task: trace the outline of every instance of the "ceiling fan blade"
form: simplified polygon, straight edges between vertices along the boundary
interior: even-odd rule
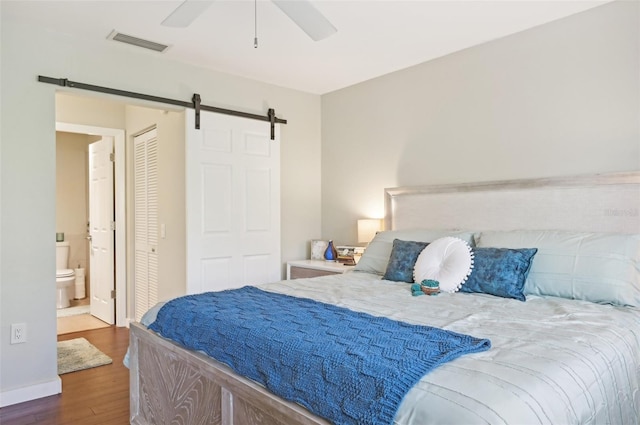
[[[213,2],[213,0],[185,0],[182,4],[175,9],[169,16],[162,21],[162,25],[172,27],[178,27],[183,28],[188,26],[206,10]]]
[[[328,37],[338,31],[326,17],[319,12],[309,0],[271,0],[277,6],[313,40],[318,41]]]

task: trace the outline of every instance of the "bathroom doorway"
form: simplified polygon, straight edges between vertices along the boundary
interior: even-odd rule
[[[58,319],[59,327],[73,331],[96,328],[114,323],[118,326],[126,326],[126,271],[124,266],[126,262],[125,205],[125,178],[124,149],[125,141],[124,130],[68,123],[56,122],[57,135],[63,135],[67,141],[81,141],[75,149],[82,149],[84,163],[80,172],[83,176],[82,181],[77,183],[82,185],[85,195],[75,200],[58,195],[57,215],[70,214],[75,217],[75,224],[70,224],[72,220],[57,220],[57,233],[65,233],[63,237],[68,240],[71,247],[69,262],[69,268],[86,270],[86,293],[84,298],[71,301],[71,307],[68,312],[64,309],[58,310],[63,318]],[[96,312],[96,296],[105,298],[104,288],[99,291],[95,289],[97,281],[92,282],[92,278],[98,280],[99,276],[95,275],[96,270],[91,270],[92,246],[89,236],[88,220],[90,207],[89,200],[88,146],[104,138],[113,139],[114,149],[113,160],[114,164],[113,195],[109,195],[112,199],[103,199],[98,202],[113,212],[113,223],[115,242],[112,246],[115,261],[109,261],[108,269],[101,272],[115,277],[114,291],[107,291],[107,297],[113,296],[115,300],[115,307],[104,308],[103,302]],[[95,316],[102,318],[103,322],[88,314],[87,309]],[[58,162],[57,167],[74,166]],[[59,227],[61,225],[69,227],[69,231]]]

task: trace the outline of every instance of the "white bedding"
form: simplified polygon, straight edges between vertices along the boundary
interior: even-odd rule
[[[341,275],[284,281],[262,285],[265,290],[314,299],[377,315],[384,315],[401,321],[434,326],[491,340],[492,348],[484,353],[466,355],[440,367],[428,374],[408,393],[396,417],[395,423],[400,425],[449,424],[640,424],[640,309],[597,304],[560,298],[529,296],[526,302],[479,294],[457,293],[412,297],[409,284],[381,280],[379,276],[367,273],[354,272]]]
[[[439,367],[427,375],[409,392],[401,405],[394,422],[398,425],[455,424],[527,425],[540,424],[566,425],[573,424],[600,424],[625,425],[640,424],[640,308],[619,307],[553,297],[528,296],[526,302],[481,294],[459,293],[442,293],[436,296],[412,296],[409,283],[384,281],[377,275],[359,272],[317,278],[289,280],[261,285],[264,290],[308,298],[410,323],[428,325],[491,340],[492,348],[485,352],[466,355]],[[146,314],[141,323],[148,326],[154,319],[160,304]]]

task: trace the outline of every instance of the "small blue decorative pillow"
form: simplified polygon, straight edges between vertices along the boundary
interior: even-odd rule
[[[481,248],[477,247],[473,249],[475,255],[474,268],[467,281],[461,286],[460,292],[483,293],[506,298],[511,298],[525,302],[524,285],[534,256],[537,252],[537,248],[513,249],[485,247]]]
[[[410,283],[414,282],[413,274],[414,266],[419,255],[425,247],[429,244],[428,242],[406,241],[398,239],[394,239],[390,257],[383,279],[393,281],[398,281]]]

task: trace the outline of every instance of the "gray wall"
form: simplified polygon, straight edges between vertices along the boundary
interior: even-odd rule
[[[200,93],[205,104],[262,114],[270,107],[275,108],[277,115],[289,121],[281,130],[282,260],[302,258],[307,254],[306,241],[320,237],[320,96],[313,95],[166,60],[160,55],[105,40],[93,43],[58,33],[46,32],[35,26],[20,25],[3,18],[13,2],[0,2],[1,72],[0,127],[0,235],[0,405],[52,394],[60,389],[56,360],[55,263],[55,123],[56,119],[55,94],[59,87],[37,82],[37,75],[57,77],[188,101],[195,92]],[[9,345],[11,323],[26,323],[28,340],[25,344]],[[124,128],[125,110],[113,114],[112,123],[74,122],[116,128]]]
[[[356,239],[356,219],[366,217],[383,217],[383,188],[410,185],[439,184],[634,170],[640,169],[639,3],[627,1],[608,4],[588,11],[325,95],[322,99],[322,237],[342,243],[353,243]]]

